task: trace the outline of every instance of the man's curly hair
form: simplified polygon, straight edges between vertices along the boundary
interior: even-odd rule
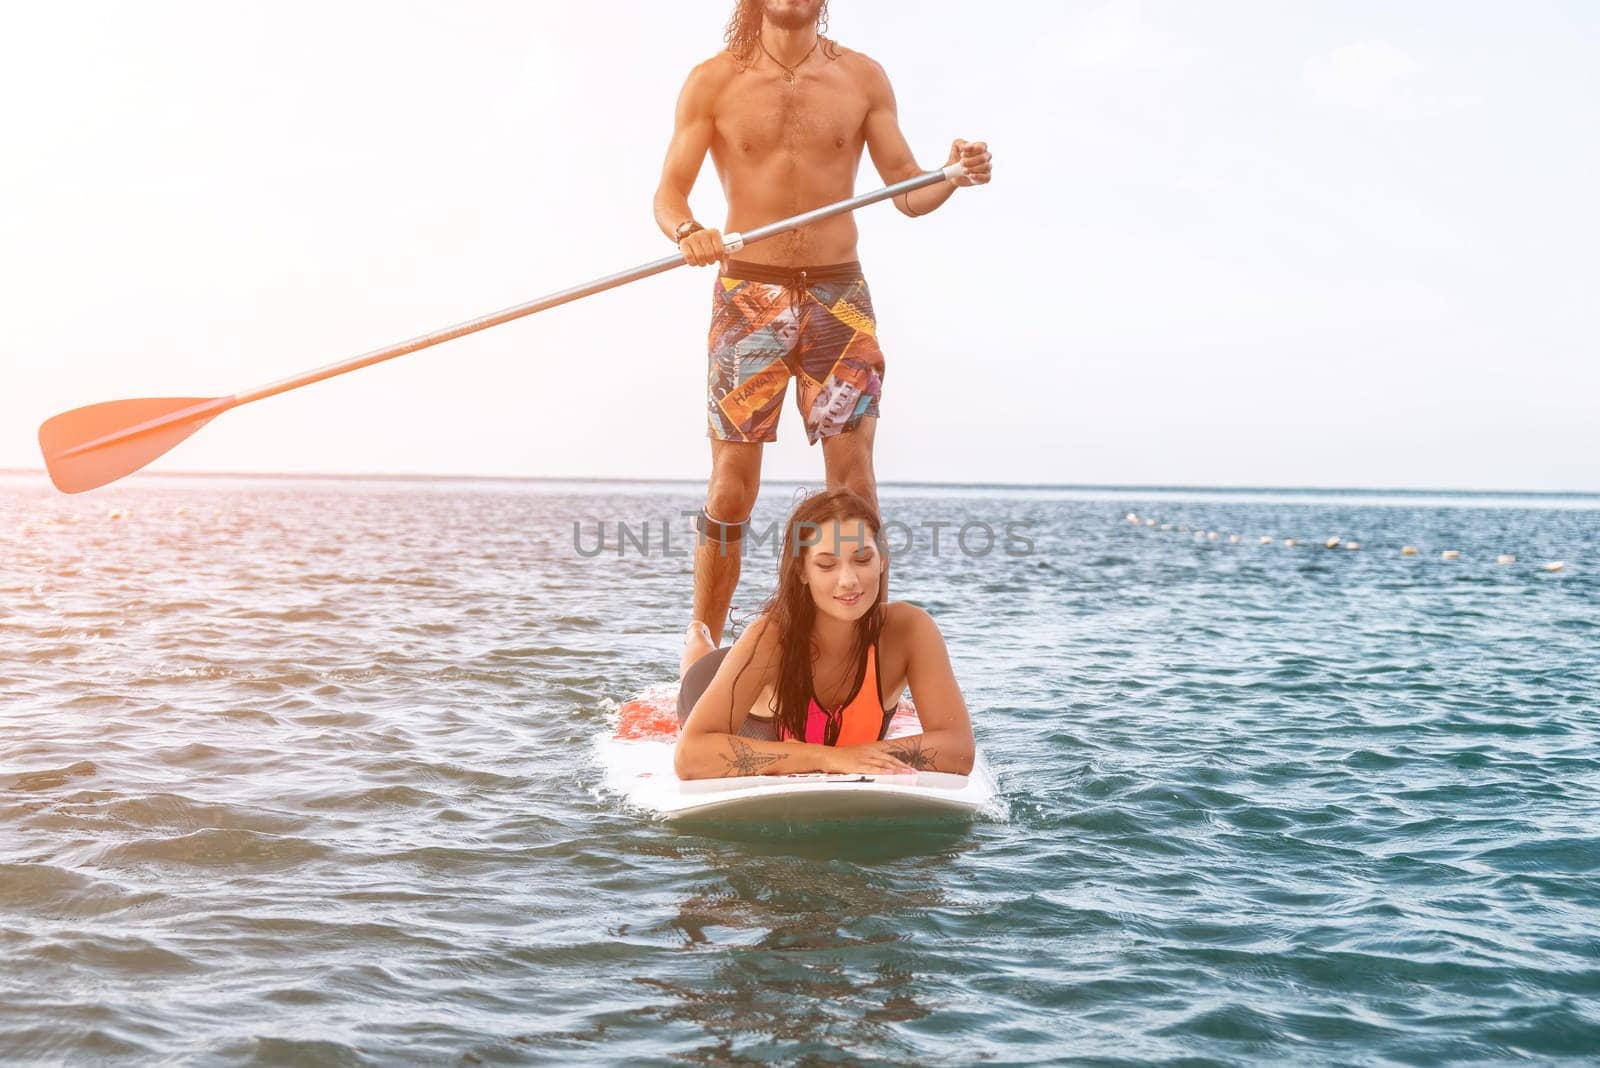
[[[744,67],[753,62],[758,51],[757,42],[763,21],[762,0],[738,0],[724,31],[724,39],[728,50]],[[818,12],[817,31],[822,43],[822,50],[829,59],[837,58],[839,54],[837,44],[824,36],[828,27],[828,0],[824,0]]]

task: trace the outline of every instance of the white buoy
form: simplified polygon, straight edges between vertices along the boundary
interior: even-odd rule
[[[1133,524],[1138,524],[1140,521],[1139,517],[1134,513],[1131,512],[1126,515],[1126,522]]]
[[[1295,548],[1298,544],[1298,540],[1294,538],[1288,538],[1283,540],[1283,545],[1288,548]]]
[[[1338,536],[1330,536],[1324,543],[1324,547],[1328,549],[1334,549],[1339,547],[1343,540]]]
[[[1146,527],[1155,527],[1157,524],[1155,518],[1149,518],[1144,521]]]
[[[1410,545],[1402,546],[1401,553],[1404,556],[1416,556],[1418,553],[1418,549],[1414,546]]]
[[[1272,544],[1274,539],[1270,536],[1261,536],[1259,539],[1259,545],[1267,545]]]
[[[1497,558],[1497,563],[1501,565],[1509,565],[1515,563],[1516,557],[1512,554],[1500,554]]]
[[[1168,523],[1161,524],[1159,529],[1163,531],[1169,531],[1173,529],[1172,524]]]
[[[1460,558],[1460,550],[1445,550],[1441,552],[1441,560],[1455,560]]]
[[[1230,544],[1238,544],[1241,540],[1241,536],[1234,534],[1229,536],[1228,540]]]
[[[1547,572],[1558,572],[1563,570],[1565,565],[1563,561],[1553,561],[1545,564],[1543,569]]]
[[[1360,543],[1355,541],[1345,542],[1344,547],[1350,551],[1358,551],[1361,547]]]
[[[1209,531],[1206,536],[1208,540],[1214,541],[1219,539],[1220,536],[1218,532],[1214,531]]]

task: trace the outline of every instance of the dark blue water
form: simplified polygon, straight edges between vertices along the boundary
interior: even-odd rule
[[[680,832],[651,824],[603,790],[595,749],[623,699],[672,675],[690,587],[681,510],[697,503],[688,486],[142,479],[77,499],[17,475],[0,481],[0,1052],[16,1063],[601,1064],[1489,1063],[1594,1056],[1600,1033],[1600,500],[885,490],[895,530],[892,595],[924,604],[941,624],[1010,815],[968,827]],[[745,620],[771,583],[772,555],[755,553],[736,608]],[[650,550],[615,551],[616,523],[655,527]],[[782,516],[793,488],[769,487],[757,520]],[[602,521],[612,547],[590,557]]]

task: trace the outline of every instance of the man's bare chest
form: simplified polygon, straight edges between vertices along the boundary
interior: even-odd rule
[[[714,118],[717,134],[725,150],[735,156],[759,156],[786,151],[803,153],[853,150],[861,145],[867,109],[867,98],[846,85],[821,80],[803,81],[791,87],[775,79],[769,83],[745,84],[719,98]]]

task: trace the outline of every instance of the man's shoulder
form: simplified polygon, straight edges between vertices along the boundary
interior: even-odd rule
[[[835,62],[845,65],[847,69],[852,68],[882,72],[883,67],[877,61],[864,52],[845,46],[827,38],[824,45]]]
[[[868,86],[880,83],[887,83],[887,75],[882,65],[866,53],[840,45],[830,39],[828,43],[834,53],[834,61],[840,65],[840,69]]]
[[[741,69],[737,59],[725,49],[695,65],[691,70],[689,76],[689,82],[720,83],[738,74]]]
[[[738,67],[732,56],[725,51],[710,57],[692,67],[685,81],[680,99],[680,107],[686,107],[693,113],[707,117],[715,111],[716,103],[725,87],[738,72]]]

